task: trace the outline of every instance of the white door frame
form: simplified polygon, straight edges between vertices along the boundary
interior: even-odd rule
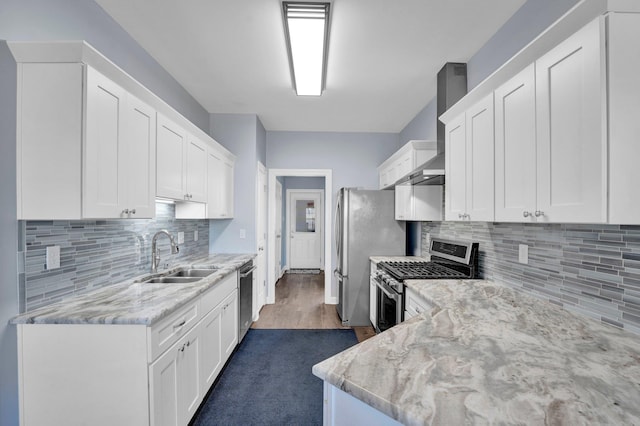
[[[287,241],[286,245],[287,249],[287,269],[291,268],[291,258],[290,256],[291,252],[290,248],[291,234],[291,219],[290,215],[291,209],[291,196],[294,194],[307,193],[319,195],[319,202],[321,210],[324,205],[324,194],[325,190],[321,189],[286,189],[286,210],[287,224],[286,235]],[[322,209],[319,213],[321,221],[319,224],[320,230],[320,251],[321,258],[320,263],[323,264],[324,258],[324,253],[323,249],[324,245],[324,212]]]
[[[268,235],[267,239],[268,249],[267,253],[268,265],[267,303],[271,304],[275,303],[275,284],[277,280],[274,273],[275,263],[275,184],[277,177],[295,176],[296,177],[325,177],[324,228],[324,286],[325,304],[337,304],[337,298],[332,295],[332,265],[331,246],[333,197],[332,174],[332,169],[268,169],[268,224],[267,229]]]
[[[283,198],[281,198],[280,203],[276,203],[275,208],[276,219],[275,223],[276,229],[280,226],[280,249],[278,252],[278,247],[275,247],[275,266],[274,270],[275,276],[276,281],[283,276],[285,269],[286,265],[282,266],[282,243],[284,238],[282,234],[283,233],[282,224],[282,218],[284,214],[282,210],[282,204]],[[276,197],[279,188],[281,197],[284,197],[282,184],[276,179]],[[280,210],[280,214],[278,216],[278,210]],[[277,238],[273,241],[277,242]],[[278,219],[280,222],[278,225]],[[274,200],[278,200],[274,198]]]

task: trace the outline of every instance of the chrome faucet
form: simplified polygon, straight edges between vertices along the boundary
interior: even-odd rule
[[[179,248],[174,239],[173,235],[166,230],[161,230],[156,232],[152,239],[152,260],[151,273],[156,273],[160,260],[160,254],[159,249],[157,246],[157,238],[162,234],[167,235],[170,240],[171,248],[171,253],[176,255],[179,251]]]

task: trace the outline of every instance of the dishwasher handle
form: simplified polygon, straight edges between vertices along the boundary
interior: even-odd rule
[[[244,278],[250,275],[253,271],[257,269],[257,265],[255,265],[248,270],[240,273],[240,278]]]

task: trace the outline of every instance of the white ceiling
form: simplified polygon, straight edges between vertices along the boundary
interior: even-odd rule
[[[436,74],[445,62],[466,62],[526,0],[333,0],[326,87],[322,97],[297,97],[292,89],[279,0],[95,0],[210,113],[256,113],[267,130],[366,132],[400,132],[436,94]]]

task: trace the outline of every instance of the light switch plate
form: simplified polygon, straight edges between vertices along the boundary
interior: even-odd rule
[[[519,244],[519,263],[528,264],[528,245],[524,244]]]
[[[184,242],[184,232],[180,231],[182,232],[178,232],[178,244],[183,244]]]
[[[195,230],[194,233],[194,241],[198,241],[199,236],[198,234],[198,230]]]
[[[45,269],[50,270],[60,268],[60,246],[50,246],[46,248],[46,260]]]

